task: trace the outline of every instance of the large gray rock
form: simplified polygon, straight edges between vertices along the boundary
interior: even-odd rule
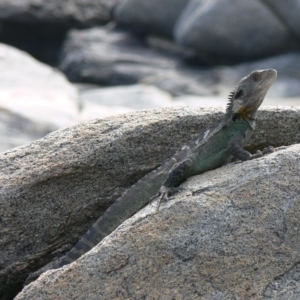
[[[119,0],[100,0],[96,1],[92,0],[74,0],[62,1],[24,0],[20,1],[16,0],[0,0],[0,21],[18,22],[27,23],[50,23],[67,27],[79,26],[80,27],[89,26],[97,24],[104,24],[111,20],[112,15],[112,11]]]
[[[181,60],[175,55],[168,54],[146,47],[142,41],[135,37],[130,35],[123,31],[112,29],[95,28],[81,31],[75,30],[70,32],[63,48],[60,64],[60,68],[68,77],[71,81],[95,83],[102,85],[121,85],[139,83],[153,84],[166,91],[176,96],[186,93],[205,95],[212,93],[209,86],[210,79],[206,74],[206,72],[200,73],[196,70],[183,66]]]
[[[68,77],[71,81],[93,83],[103,85],[120,85],[142,83],[155,86],[177,97],[188,94],[204,96],[221,94],[224,98],[241,78],[247,75],[255,69],[274,68],[278,70],[278,79],[275,83],[272,94],[275,98],[295,97],[300,95],[300,88],[298,74],[300,70],[300,57],[298,53],[290,53],[233,66],[220,66],[208,69],[198,68],[184,64],[178,55],[170,54],[146,47],[140,40],[124,32],[113,29],[94,28],[80,31],[71,31],[64,45],[60,64],[60,68]]]
[[[193,0],[190,3],[176,25],[174,32],[175,38],[178,43],[193,48],[201,59],[212,64],[221,63],[234,63],[261,58],[300,49],[300,44],[298,40],[275,13],[260,1],[234,0],[226,0],[204,1]]]
[[[75,28],[89,27],[104,24],[112,20],[112,10],[120,0],[69,0],[65,1],[55,0],[48,1],[40,0],[0,0],[0,42],[14,46],[29,53],[38,59],[56,67],[62,42],[65,38],[66,32],[69,28]]]
[[[274,11],[274,12],[291,31],[294,32],[298,39],[300,40],[300,21],[299,17],[300,11],[300,1],[298,0],[287,0],[283,1],[277,0],[263,0],[264,3],[269,6],[272,11]]]
[[[176,62],[167,56],[159,53],[144,46],[142,41],[122,31],[112,29],[96,28],[81,31],[75,30],[71,30],[64,45],[60,65],[60,69],[67,74],[68,78],[73,81],[90,82],[107,85],[130,84],[135,83],[149,74],[153,75],[157,70],[167,69],[174,66]],[[129,68],[133,68],[132,72]]]
[[[114,18],[117,22],[117,23],[130,29],[138,33],[148,33],[148,32],[170,36],[172,36],[173,28],[178,17],[181,13],[185,6],[190,0],[163,0],[165,1],[157,0],[122,0],[116,7],[114,11]]]
[[[31,120],[35,122],[39,122],[52,125],[59,128],[76,124],[78,111],[78,96],[77,91],[67,80],[61,72],[37,61],[28,54],[4,44],[0,44],[0,106]]]
[[[300,288],[299,279],[300,191],[299,179],[300,167],[300,144],[256,160],[226,166],[191,178],[182,185],[183,190],[160,209],[159,213],[155,213],[155,207],[148,207],[127,221],[92,250],[74,263],[57,270],[46,272],[35,282],[26,287],[15,299],[20,300],[91,299],[252,299],[299,299]]]
[[[3,299],[11,299],[21,288],[28,274],[40,268],[55,256],[70,247],[117,197],[127,188],[170,156],[178,147],[189,139],[191,134],[203,129],[220,115],[221,111],[207,110],[169,109],[164,111],[158,110],[152,112],[146,111],[91,122],[55,132],[42,139],[25,146],[6,152],[0,156],[0,213],[1,217],[0,228],[0,293]]]
[[[53,258],[71,247],[78,239],[117,197],[140,178],[160,164],[198,132],[203,130],[222,115],[221,109],[182,108],[170,109],[147,110],[111,118],[94,121],[57,131],[40,140],[7,152],[0,156],[0,213],[1,217],[0,228],[0,292],[3,299],[11,299],[21,288],[28,274],[40,268]],[[258,128],[248,148],[254,150],[269,145],[287,145],[300,142],[300,133],[296,125],[300,116],[300,110],[293,108],[279,109],[274,108],[260,111],[258,115]]]
[[[47,134],[58,129],[55,125],[44,124],[40,122],[35,122],[0,107],[0,153],[16,147],[26,144],[43,137]]]

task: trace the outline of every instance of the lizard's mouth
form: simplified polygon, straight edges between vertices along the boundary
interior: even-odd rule
[[[274,72],[272,72],[272,76],[268,77],[270,78],[263,82],[262,82],[260,86],[259,85],[259,89],[265,93],[266,94],[269,89],[273,83],[274,83],[277,78],[277,71],[275,70],[270,69]]]

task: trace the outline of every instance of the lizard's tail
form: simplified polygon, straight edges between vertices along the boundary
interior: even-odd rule
[[[83,235],[79,241],[65,256],[61,258],[58,262],[57,268],[61,267],[74,261],[85,253],[91,249],[105,237],[112,232],[115,228],[110,227],[108,223],[109,220],[114,219],[115,215],[114,209],[110,208],[105,213],[102,217],[98,219],[88,231]]]
[[[145,176],[129,189],[125,191],[123,195],[115,201],[113,205],[109,207],[105,213],[101,216],[79,241],[66,255],[59,259],[54,268],[59,268],[74,261],[85,253],[91,249],[120,225],[148,203],[149,203],[151,197],[156,194],[164,181],[165,180],[170,169],[174,163],[170,162],[151,172]]]

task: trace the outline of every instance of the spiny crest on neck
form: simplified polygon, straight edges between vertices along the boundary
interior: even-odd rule
[[[241,91],[237,92],[237,88],[239,87],[235,87],[235,89],[229,94],[228,99],[229,100],[227,104],[226,111],[226,116],[231,118],[234,114],[235,117],[238,117],[245,120],[250,118],[250,113],[252,112],[252,108],[249,106],[243,105],[245,106],[240,106],[238,110],[235,110],[234,107],[235,106],[234,101],[238,99],[240,99],[239,98]]]
[[[232,92],[231,91],[228,97],[228,101],[229,100],[226,107],[226,114],[229,115],[232,113],[232,110],[234,97],[236,90],[237,87],[236,86]]]

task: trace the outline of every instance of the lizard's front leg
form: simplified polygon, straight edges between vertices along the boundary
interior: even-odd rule
[[[240,146],[243,142],[244,137],[241,135],[236,135],[228,142],[227,149],[230,154],[237,159],[244,161],[249,160],[250,160],[261,157],[266,154],[272,153],[275,151],[273,147],[271,146],[270,146],[266,148],[262,151],[258,150],[255,154],[251,154],[251,153],[245,150]]]
[[[169,194],[171,190],[175,187],[176,187],[185,180],[187,179],[190,170],[192,165],[192,161],[191,159],[187,159],[174,165],[172,169],[170,171],[167,177],[167,178],[159,190],[157,194],[150,199],[151,201],[155,198],[159,197],[159,198],[156,210],[159,210],[159,207],[161,203],[164,199],[168,199]]]

